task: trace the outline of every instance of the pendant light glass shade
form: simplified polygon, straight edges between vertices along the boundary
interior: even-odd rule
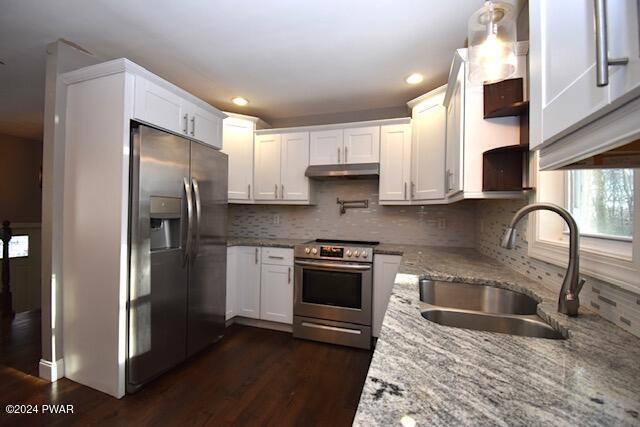
[[[507,3],[499,1],[486,1],[481,9],[475,12],[468,21],[468,50],[469,76],[471,81],[475,83],[491,83],[506,79],[514,75],[517,69],[516,46],[516,32],[515,15],[513,6]]]

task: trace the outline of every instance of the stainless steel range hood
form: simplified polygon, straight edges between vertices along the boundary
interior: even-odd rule
[[[379,178],[379,163],[365,163],[363,164],[347,164],[325,165],[315,165],[309,166],[306,170],[305,175],[311,179],[323,180],[344,178],[356,179]]]

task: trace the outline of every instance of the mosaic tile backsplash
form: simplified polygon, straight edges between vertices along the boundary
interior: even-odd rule
[[[317,204],[312,206],[242,205],[230,205],[229,214],[229,236],[305,239],[328,238],[364,240],[372,240],[389,243],[442,246],[475,247],[475,213],[468,202],[437,206],[382,206],[378,204],[378,180],[345,180],[343,181],[321,181],[314,183]],[[369,207],[365,209],[348,209],[344,215],[340,215],[336,197],[348,200],[369,199]]]
[[[535,280],[540,281],[556,292],[560,289],[564,275],[565,269],[527,256],[527,242],[522,239],[522,231],[526,229],[526,218],[521,221],[518,227],[519,232],[516,247],[512,250],[503,249],[499,246],[499,242],[505,228],[509,223],[514,213],[526,203],[525,201],[504,200],[506,201],[477,201],[476,236],[476,246],[479,251],[498,260],[515,270]],[[598,313],[603,317],[635,335],[640,337],[640,295],[629,292],[595,278],[583,276],[587,280],[580,295],[581,304]]]

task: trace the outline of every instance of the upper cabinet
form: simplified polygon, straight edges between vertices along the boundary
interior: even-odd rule
[[[411,199],[415,201],[442,200],[445,195],[445,158],[446,136],[446,109],[443,104],[446,86],[442,86],[422,97],[412,106],[412,124],[413,132],[411,178]]]
[[[344,148],[343,131],[342,129],[331,129],[333,130],[315,131],[310,132],[310,165],[315,165],[338,164],[343,163]]]
[[[135,82],[133,115],[135,119],[186,137],[212,146],[218,149],[222,148],[222,121],[225,116],[221,112],[199,100],[192,97],[182,95],[179,90],[169,83],[157,78],[149,79],[136,74]]]
[[[531,149],[541,149],[540,166],[546,169],[563,167],[635,140],[640,132],[637,113],[633,114],[640,107],[622,106],[630,101],[640,103],[637,99],[640,94],[640,60],[638,22],[638,2],[629,0],[566,2],[539,0],[530,3],[530,104],[531,108],[530,145]],[[602,43],[598,43],[598,27],[607,30],[599,36]]]
[[[367,126],[369,127],[351,128],[344,129],[344,158],[343,163],[348,164],[371,163],[378,163],[380,158],[380,126]]]
[[[380,126],[366,126],[362,127],[358,127],[339,129],[319,130],[310,132],[310,165],[325,165],[371,163],[378,163],[380,160]]]
[[[228,199],[230,203],[250,203],[253,199],[252,190],[253,180],[254,148],[254,132],[258,119],[247,116],[232,115],[228,113],[230,117],[224,119],[223,126],[223,150],[228,156]]]
[[[255,187],[254,196],[256,201],[289,202],[310,203],[309,179],[305,176],[305,171],[309,164],[309,132],[297,132],[295,133],[271,134],[256,135],[255,140],[255,158],[254,177]]]
[[[465,62],[461,60],[455,61],[452,69],[453,79],[450,84],[448,97],[446,101],[446,139],[445,148],[446,150],[445,161],[446,168],[445,173],[445,192],[448,197],[462,191],[464,167],[464,151],[463,153],[465,131],[464,122],[465,98]]]
[[[411,126],[408,122],[404,124],[386,125],[380,128],[381,137],[380,140],[380,166],[379,199],[381,202],[388,201],[410,201],[411,163]]]

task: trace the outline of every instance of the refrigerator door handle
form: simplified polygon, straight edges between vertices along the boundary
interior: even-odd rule
[[[186,177],[183,177],[184,191],[185,189],[187,208],[187,234],[186,241],[184,249],[183,267],[185,266],[188,260],[191,246],[192,244],[192,237],[193,209],[192,190],[188,180]]]
[[[198,181],[194,178],[192,178],[192,187],[195,197],[195,221],[195,244],[194,249],[192,252],[192,258],[196,258],[198,254],[200,245],[200,234],[201,214],[202,210],[200,193],[199,188]]]

